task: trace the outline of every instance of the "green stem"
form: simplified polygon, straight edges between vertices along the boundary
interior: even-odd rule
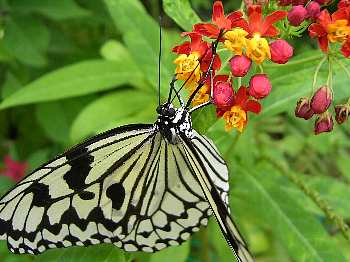
[[[316,88],[317,81],[317,77],[320,70],[322,66],[327,59],[327,56],[324,56],[323,58],[317,66],[315,70],[315,71],[314,75],[313,80],[312,88],[311,97]]]
[[[243,12],[244,13],[243,11],[244,7],[244,0],[242,0],[241,3],[239,10]]]
[[[333,222],[343,234],[344,238],[350,242],[350,234],[349,227],[346,223],[344,219],[333,211],[333,209],[326,200],[322,199],[318,193],[312,189],[307,185],[299,178],[295,175],[290,173],[284,166],[278,163],[271,158],[264,157],[279,170],[281,174],[285,176],[292,182],[321,209],[329,220]]]
[[[239,88],[237,90],[241,87],[242,81],[242,77],[238,77],[237,82],[237,86],[238,84],[237,88]]]
[[[260,64],[258,65],[260,72],[260,73],[264,73],[264,70],[262,65]]]
[[[282,65],[280,64],[272,64],[264,65],[265,68],[272,68],[276,67],[280,68],[302,64],[316,60],[318,60],[324,57],[324,55],[316,55],[318,56],[313,56],[306,58],[295,61],[292,61]]]
[[[330,56],[328,56],[328,73],[327,84],[331,89],[332,91],[332,73],[333,71],[332,67],[333,67],[332,61]]]

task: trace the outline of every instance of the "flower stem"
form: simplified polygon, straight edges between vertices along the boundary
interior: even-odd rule
[[[322,66],[327,59],[327,56],[324,56],[317,66],[315,70],[314,76],[313,78],[312,91],[310,96],[312,96],[312,95],[314,92],[316,88],[317,81],[317,77],[320,70]]]
[[[312,189],[307,185],[299,178],[295,175],[291,173],[282,165],[271,158],[265,157],[269,162],[279,170],[281,174],[285,176],[310,198],[324,213],[328,219],[334,223],[342,233],[345,239],[350,242],[350,234],[349,227],[346,223],[343,218],[334,212],[333,209],[326,200],[322,199],[318,193]]]
[[[242,81],[242,77],[238,77],[237,82],[237,86],[238,84],[237,89],[237,90],[241,87]]]
[[[319,59],[323,58],[323,55],[317,55],[313,56],[306,58],[294,61],[291,61],[285,64],[268,64],[263,66],[266,68],[273,68],[275,67],[282,68],[290,66],[293,66],[306,63],[307,62],[311,62],[315,60],[319,60]]]
[[[258,66],[260,70],[261,75],[263,72],[264,74],[264,70],[262,65],[260,63]]]
[[[332,57],[328,56],[328,73],[327,84],[331,89],[332,91],[332,75],[333,69],[332,71],[333,64],[331,63],[333,63],[331,58]]]

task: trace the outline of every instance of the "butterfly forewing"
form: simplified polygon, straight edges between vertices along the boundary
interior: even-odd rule
[[[0,239],[6,239],[11,251],[18,253],[40,253],[50,248],[103,243],[112,243],[128,251],[139,251],[153,252],[171,245],[177,245],[188,239],[192,233],[199,230],[200,225],[206,225],[210,210],[200,185],[193,173],[193,168],[181,143],[171,145],[153,125],[132,125],[115,129],[91,139],[77,146],[38,169],[28,176],[0,200]],[[203,153],[199,158],[211,162],[204,166],[227,205],[228,184],[227,179],[228,172],[225,164],[209,141],[196,134],[194,143]]]

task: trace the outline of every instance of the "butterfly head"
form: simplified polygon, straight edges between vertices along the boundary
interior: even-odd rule
[[[159,105],[156,110],[159,116],[163,118],[168,118],[170,120],[174,119],[176,114],[176,111],[171,103],[164,103],[166,104]]]
[[[175,109],[171,103],[166,103],[157,107],[158,118],[156,124],[163,136],[167,138],[170,143],[176,144],[178,140],[177,137],[179,133],[183,133],[187,136],[190,136],[192,129],[191,121],[190,116],[187,110],[183,108],[179,108]]]

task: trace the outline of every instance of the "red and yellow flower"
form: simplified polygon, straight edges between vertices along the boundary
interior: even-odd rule
[[[316,22],[310,25],[308,30],[311,37],[317,37],[319,45],[322,51],[327,53],[329,49],[329,43],[342,43],[343,45],[342,49],[344,56],[349,56],[350,54],[347,50],[350,33],[349,18],[350,9],[346,8],[339,9],[331,15],[329,13],[326,9],[321,12]]]
[[[184,36],[189,36],[192,41],[187,41],[180,45],[174,47],[172,51],[180,55],[173,61],[177,66],[175,70],[177,80],[181,80],[186,81],[186,86],[190,88],[194,88],[200,80],[203,72],[205,72],[208,68],[211,60],[212,54],[211,48],[210,48],[208,43],[202,40],[202,36],[197,33],[193,32],[188,32],[181,34]],[[221,67],[221,62],[219,56],[215,55],[212,68],[216,70]]]
[[[234,127],[241,133],[247,124],[248,120],[248,112],[252,112],[258,114],[259,114],[261,110],[261,106],[259,102],[255,100],[249,98],[248,89],[242,85],[234,96],[234,103],[232,107],[228,110],[223,112],[222,110],[217,110],[217,115],[222,116],[225,121],[225,131],[231,131]]]
[[[284,11],[276,11],[264,18],[262,15],[262,9],[260,5],[253,5],[248,7],[248,21],[242,19],[238,19],[232,22],[233,29],[225,33],[225,40],[224,44],[226,48],[232,51],[237,55],[242,55],[242,50],[246,49],[246,55],[252,60],[258,64],[260,64],[266,59],[271,59],[271,54],[269,44],[266,37],[274,37],[278,36],[279,32],[273,24],[284,18],[288,13]]]
[[[238,21],[243,20],[243,13],[239,11],[237,11],[233,12],[226,16],[225,17],[223,5],[221,1],[215,1],[213,5],[212,18],[212,23],[203,23],[195,24],[193,28],[193,31],[203,36],[208,36],[206,37],[217,39],[222,32],[226,31],[231,29],[233,23],[237,23]]]

